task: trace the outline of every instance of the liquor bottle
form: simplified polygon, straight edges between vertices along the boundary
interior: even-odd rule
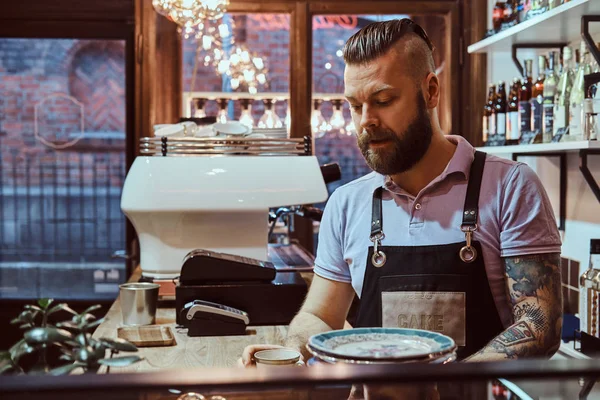
[[[591,335],[596,336],[600,335],[599,328],[598,313],[599,299],[598,292],[600,289],[598,285],[600,281],[600,239],[591,239],[590,244],[590,252],[589,267],[580,278],[579,286],[580,288],[580,298],[579,311],[580,316],[581,330]]]
[[[544,82],[543,97],[543,118],[544,122],[543,131],[543,142],[546,143],[551,142],[553,136],[554,110],[554,103],[558,81],[557,75],[555,71],[555,61],[557,56],[557,52],[551,52],[548,61],[548,71],[547,76]]]
[[[532,96],[532,60],[525,60],[525,77],[519,89],[519,117],[520,133],[531,130],[531,105],[530,101]]]
[[[548,3],[548,10],[551,10],[558,6],[562,4],[561,0],[549,0]]]
[[[531,130],[533,131],[537,130],[542,134],[543,124],[543,97],[546,63],[546,57],[542,55],[538,57],[538,78],[532,88],[531,109],[532,114],[531,119]]]
[[[567,127],[569,124],[569,104],[570,94],[574,76],[574,73],[572,67],[572,49],[568,46],[563,48],[563,57],[562,70],[557,87],[554,104],[555,104],[554,111],[553,135],[556,135],[559,129]]]
[[[493,11],[492,20],[493,24],[493,28],[496,33],[500,31],[505,20],[504,18],[505,16],[507,6],[505,1],[496,1]]]
[[[532,0],[520,0],[518,9],[519,13],[519,22],[523,22],[530,18],[530,13],[532,6]]]
[[[498,84],[498,89],[495,102],[494,103],[494,108],[496,116],[496,134],[500,136],[506,138],[507,118],[506,119],[507,106],[506,91],[505,84],[502,80]]]
[[[518,97],[519,89],[521,84],[519,78],[514,78],[509,95],[508,104],[507,137],[507,144],[518,144],[520,136],[519,113],[519,95]]]
[[[494,112],[494,108],[493,107],[494,103],[495,91],[495,87],[492,83],[489,86],[488,96],[486,102],[484,106],[483,115],[483,140],[485,144],[490,136],[495,134],[495,128],[493,133],[491,130],[493,127],[491,120],[493,116]]]
[[[588,59],[589,53],[586,43],[582,41],[580,52],[580,64],[575,77],[569,100],[569,140],[583,140],[583,120],[584,116],[583,111],[583,102],[585,97],[584,88],[584,76],[591,73],[591,67]]]

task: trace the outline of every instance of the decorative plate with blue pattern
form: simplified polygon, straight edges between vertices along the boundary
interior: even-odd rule
[[[456,343],[449,337],[435,332],[415,329],[395,328],[358,328],[351,329],[330,331],[312,336],[309,340],[308,345],[309,350],[335,358],[362,360],[399,360],[430,358],[435,358],[456,350]]]

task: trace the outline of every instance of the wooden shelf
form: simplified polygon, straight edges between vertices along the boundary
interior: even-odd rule
[[[600,150],[600,141],[596,140],[594,141],[578,141],[570,142],[548,143],[523,145],[479,147],[478,150],[483,151],[489,154],[499,155],[502,154],[512,154],[516,153],[521,154],[532,153],[530,154],[543,153],[574,152],[581,150]]]
[[[503,51],[510,52],[513,44],[531,43],[569,43],[576,40],[581,39],[581,17],[585,15],[600,15],[600,0],[573,0],[558,7],[473,44],[468,47],[468,53],[484,53],[494,51]],[[593,35],[600,32],[600,23],[591,23],[589,32]]]

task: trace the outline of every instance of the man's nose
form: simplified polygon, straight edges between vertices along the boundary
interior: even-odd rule
[[[377,115],[374,111],[372,107],[365,105],[363,107],[360,124],[361,130],[367,130],[379,127],[380,123]]]

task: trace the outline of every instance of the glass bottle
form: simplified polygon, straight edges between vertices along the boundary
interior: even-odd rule
[[[484,105],[483,112],[483,124],[482,122],[483,130],[483,143],[487,142],[489,136],[496,133],[490,131],[491,125],[490,119],[492,118],[493,112],[494,97],[495,93],[494,94],[495,89],[494,85],[490,84],[489,87],[488,96]]]
[[[520,137],[519,112],[519,98],[518,94],[521,83],[519,79],[515,77],[511,86],[511,90],[509,94],[508,105],[507,138],[507,144],[518,144]]]
[[[530,101],[532,97],[532,60],[525,60],[525,77],[519,89],[519,117],[520,133],[531,130],[531,103]]]
[[[572,49],[568,46],[563,48],[563,57],[562,70],[557,87],[555,96],[554,107],[553,135],[556,135],[559,129],[567,127],[569,123],[569,102],[571,89],[574,75],[572,67]]]
[[[569,100],[569,139],[574,141],[579,140],[583,140],[583,120],[584,116],[583,109],[583,101],[585,97],[584,88],[584,76],[591,73],[591,69],[589,61],[589,52],[586,43],[582,41],[580,52],[580,64],[575,77]]]
[[[546,57],[542,55],[538,59],[538,77],[532,88],[531,109],[532,114],[531,119],[531,130],[542,132],[543,126],[543,94],[545,77],[546,61]]]
[[[504,18],[506,10],[506,1],[499,1],[495,3],[492,18],[493,28],[495,32],[499,32],[502,28],[502,24],[505,22]]]
[[[555,70],[555,62],[557,54],[556,52],[551,52],[548,61],[548,71],[547,76],[544,82],[543,97],[543,142],[546,143],[551,142],[553,136],[554,108],[554,102],[558,80]]]
[[[507,117],[506,119],[507,104],[505,83],[501,80],[498,84],[498,89],[495,100],[494,104],[494,108],[496,116],[496,134],[502,137],[503,135],[506,139]]]
[[[600,289],[600,239],[591,239],[590,244],[590,252],[589,267],[580,278],[580,318],[581,330],[593,336],[598,336],[599,330],[598,310],[599,306],[598,292]]]

